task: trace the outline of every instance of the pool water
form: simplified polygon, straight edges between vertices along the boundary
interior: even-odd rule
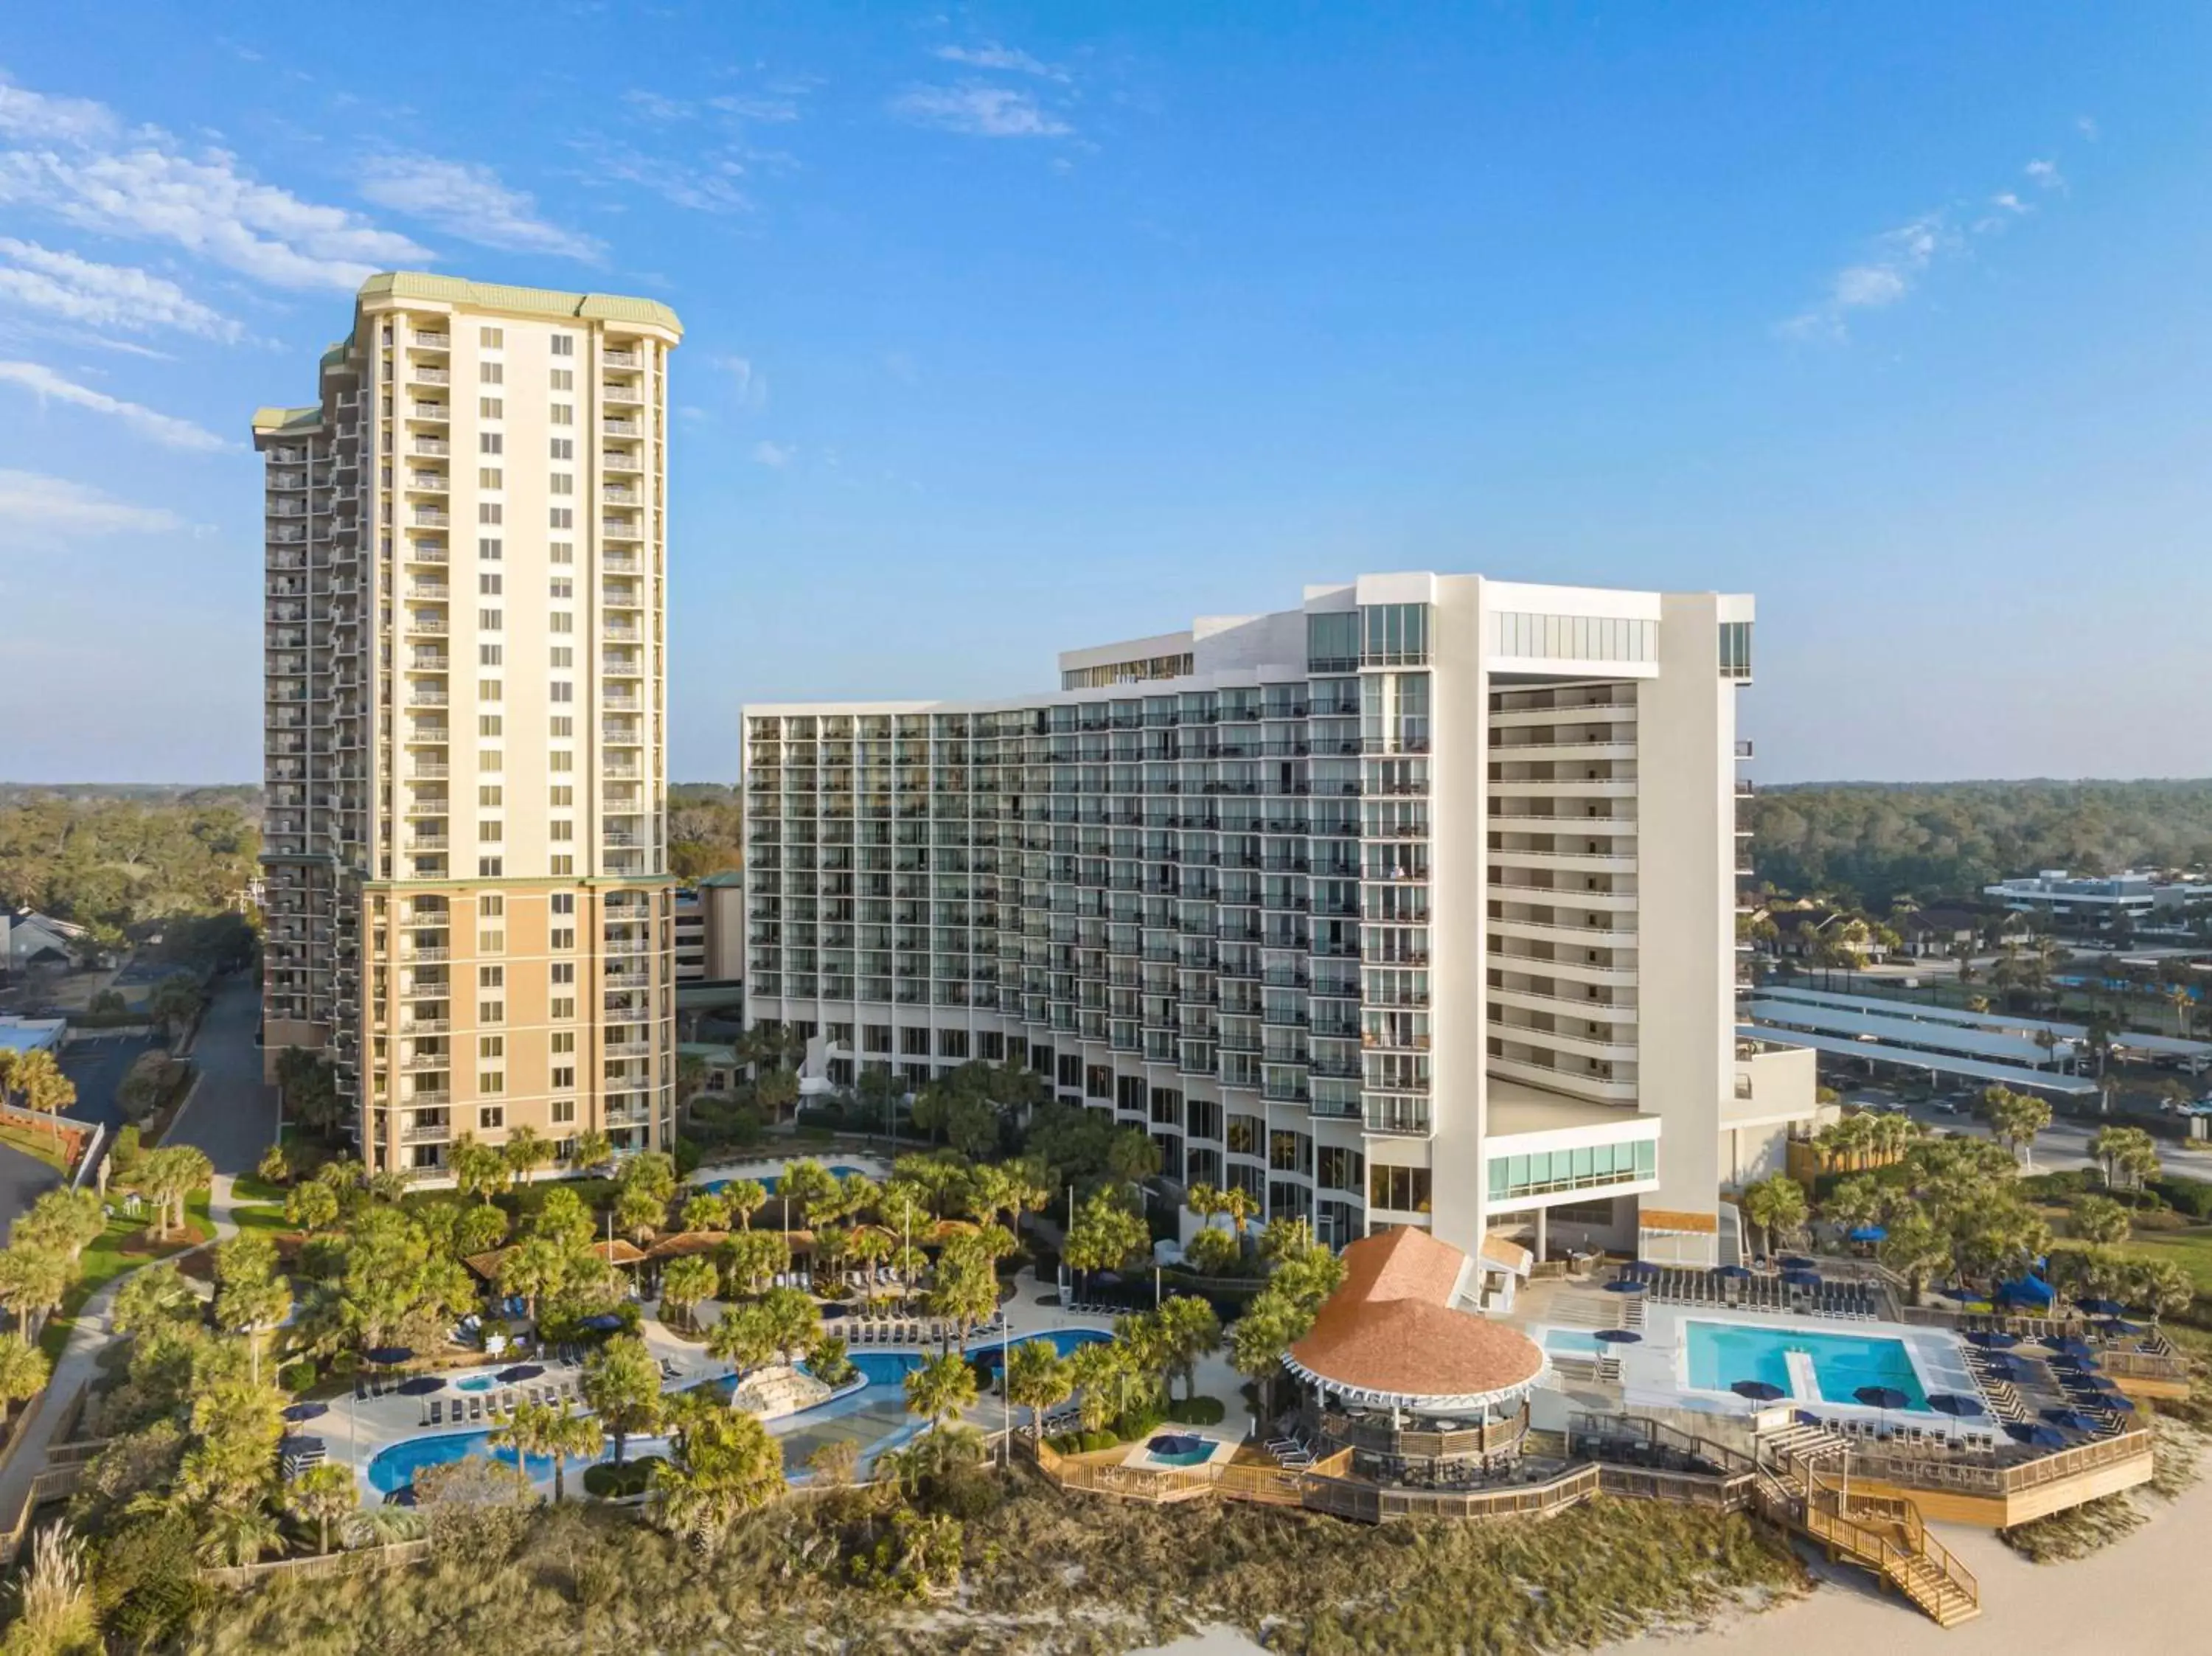
[[[1574,1329],[1550,1328],[1545,1333],[1544,1344],[1548,1351],[1563,1355],[1594,1356],[1600,1353],[1601,1344],[1592,1331]]]
[[[465,1392],[480,1393],[490,1391],[495,1382],[488,1377],[477,1376],[455,1381],[455,1389]]]
[[[866,1169],[848,1165],[832,1165],[826,1169],[829,1173],[841,1180],[853,1176],[865,1174]],[[775,1194],[781,1180],[776,1175],[757,1175],[754,1179],[770,1197]],[[698,1187],[708,1192],[718,1192],[736,1180],[736,1177],[710,1180]]]
[[[449,1464],[471,1455],[481,1456],[494,1454],[489,1446],[490,1434],[488,1430],[418,1437],[389,1446],[373,1457],[367,1470],[371,1488],[384,1495],[411,1485],[417,1472],[428,1467]],[[525,1469],[533,1481],[550,1479],[554,1468],[550,1458],[530,1456]],[[502,1448],[495,1457],[510,1466],[516,1463],[514,1451]],[[572,1461],[572,1467],[583,1463]]]
[[[1683,1323],[1691,1387],[1724,1392],[1739,1380],[1760,1380],[1777,1386],[1785,1398],[1796,1397],[1786,1354],[1801,1350],[1809,1356],[1821,1401],[1851,1404],[1857,1389],[1873,1385],[1893,1388],[1905,1396],[1905,1411],[1929,1411],[1925,1393],[1904,1342],[1893,1337],[1850,1335],[1692,1320]]]

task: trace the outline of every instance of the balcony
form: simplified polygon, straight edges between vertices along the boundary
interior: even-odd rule
[[[641,358],[637,350],[610,348],[602,351],[600,361],[603,367],[613,371],[637,371],[641,366]]]
[[[410,403],[408,417],[413,420],[437,423],[448,423],[450,420],[450,406],[444,403],[414,402]]]

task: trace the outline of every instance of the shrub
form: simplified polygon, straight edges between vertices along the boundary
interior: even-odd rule
[[[1158,1404],[1146,1404],[1131,1409],[1115,1420],[1112,1427],[1115,1441],[1127,1442],[1149,1435],[1164,1423],[1167,1417],[1165,1410]]]
[[[1197,1426],[1211,1426],[1219,1424],[1225,1416],[1225,1406],[1218,1398],[1202,1396],[1170,1401],[1166,1412],[1168,1420],[1176,1423]]]
[[[664,1464],[664,1457],[648,1455],[628,1461],[617,1467],[611,1463],[597,1463],[585,1469],[584,1486],[587,1493],[601,1499],[620,1499],[644,1494],[649,1486],[653,1466]]]
[[[672,1153],[675,1168],[679,1178],[686,1178],[700,1166],[703,1158],[703,1148],[690,1138],[679,1136],[674,1142]]]
[[[285,1364],[279,1371],[277,1377],[278,1384],[284,1389],[295,1394],[305,1391],[314,1384],[319,1374],[315,1363],[307,1359]]]
[[[2074,1169],[2039,1174],[2023,1178],[2018,1182],[2022,1197],[2031,1201],[2063,1203],[2102,1191],[2101,1180],[2087,1169]]]
[[[2150,1187],[2153,1192],[2178,1211],[2199,1222],[2212,1222],[2212,1181],[2175,1175],[2170,1175],[2154,1181]]]

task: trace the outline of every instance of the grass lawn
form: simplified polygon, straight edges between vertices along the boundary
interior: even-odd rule
[[[2189,1275],[2201,1299],[2212,1301],[2212,1228],[2183,1231],[2144,1233],[2132,1237],[2125,1250],[2148,1259],[2167,1259],[2181,1266]]]
[[[237,1176],[233,1184],[234,1198],[237,1203],[274,1204],[281,1207],[286,1198],[287,1189],[267,1181],[254,1174]]]
[[[40,1334],[40,1345],[50,1358],[58,1360],[78,1313],[94,1295],[128,1270],[182,1251],[188,1245],[181,1240],[163,1246],[157,1253],[125,1251],[127,1245],[141,1241],[148,1229],[142,1221],[117,1217],[86,1250],[81,1259],[82,1275]],[[207,1191],[197,1192],[187,1204],[187,1224],[206,1235],[212,1233]]]
[[[234,1206],[231,1216],[242,1234],[260,1234],[273,1238],[279,1234],[289,1234],[297,1228],[286,1220],[283,1204],[254,1204]]]

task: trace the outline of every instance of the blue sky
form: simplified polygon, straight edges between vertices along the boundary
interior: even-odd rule
[[[0,779],[246,780],[259,773],[259,470],[244,434],[253,406],[309,399],[315,352],[344,330],[359,276],[392,265],[661,297],[684,317],[673,457],[672,772],[728,779],[744,699],[1005,693],[1050,683],[1054,650],[1293,602],[1303,582],[1405,567],[1759,595],[1759,681],[1743,707],[1765,778],[2202,774],[2212,770],[2208,372],[2212,136],[2201,82],[2212,13],[2184,5],[1640,5],[452,6],[375,26],[339,9],[16,3],[0,51]]]

